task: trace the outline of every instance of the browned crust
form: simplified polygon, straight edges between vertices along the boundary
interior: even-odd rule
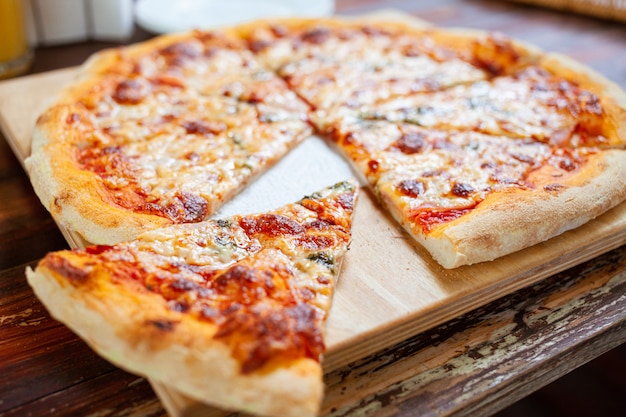
[[[618,85],[599,73],[586,66],[579,63],[566,55],[551,53],[544,56],[540,63],[541,66],[554,74],[562,77],[597,95],[600,100],[604,113],[604,121],[601,134],[609,140],[608,146],[626,148],[626,93]]]
[[[491,194],[472,212],[454,221],[438,226],[425,236],[417,225],[412,224],[382,195],[383,202],[393,215],[433,256],[444,268],[452,268],[492,260],[545,241],[588,222],[626,199],[626,152],[619,150],[606,150],[593,155],[583,169],[562,183],[563,187],[546,192],[541,184],[534,190],[517,190]]]
[[[163,299],[153,294],[135,290],[124,285],[114,285],[107,279],[90,282],[89,291],[82,291],[51,270],[40,267],[35,271],[27,270],[27,280],[53,317],[67,324],[97,352],[112,363],[129,371],[169,385],[174,384],[179,391],[199,401],[226,408],[268,415],[301,416],[315,416],[323,394],[322,369],[318,362],[306,358],[273,367],[271,371],[261,371],[242,375],[238,361],[233,359],[227,346],[212,337],[217,328],[187,315],[174,312],[167,308]]]

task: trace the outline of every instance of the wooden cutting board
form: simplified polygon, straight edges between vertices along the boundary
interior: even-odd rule
[[[449,270],[443,269],[396,224],[378,205],[368,189],[363,188],[356,205],[352,245],[345,259],[327,326],[327,351],[324,361],[325,370],[330,371],[410,337],[512,292],[626,243],[626,203],[621,205],[581,227],[533,247],[491,262]],[[312,137],[297,148],[280,164],[258,180],[219,213],[217,217],[239,211],[259,211],[298,199],[304,195],[351,175],[348,165],[318,138]],[[29,154],[32,129],[37,116],[50,102],[60,87],[71,81],[77,71],[75,67],[51,72],[0,82],[0,126],[12,149],[22,162]],[[170,415],[177,416],[194,414],[219,415],[223,413],[187,399],[161,383],[151,382]],[[76,234],[61,229],[71,246],[79,247],[85,244]],[[273,199],[260,201],[256,196],[266,195],[269,189]]]

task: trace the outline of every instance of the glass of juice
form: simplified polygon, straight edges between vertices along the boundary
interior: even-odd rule
[[[0,0],[0,79],[8,78],[22,73],[27,70],[31,63],[32,59],[32,52],[27,41],[25,20],[23,13],[23,7],[22,0]]]

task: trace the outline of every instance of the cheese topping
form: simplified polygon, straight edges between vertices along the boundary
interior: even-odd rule
[[[361,23],[300,22],[292,24],[287,21],[283,24],[259,23],[236,32],[196,32],[153,50],[120,49],[116,64],[104,70],[100,81],[78,101],[90,114],[71,114],[66,122],[85,130],[74,150],[80,166],[96,174],[105,188],[105,200],[138,213],[154,214],[178,223],[200,222],[240,188],[312,132],[309,122],[330,138],[361,171],[379,195],[413,221],[423,222],[425,234],[437,223],[450,221],[471,211],[491,193],[515,188],[561,190],[557,177],[572,175],[586,162],[586,154],[613,144],[604,134],[612,129],[597,95],[537,65],[540,56],[506,38],[495,35],[474,37],[429,29],[412,31],[399,25],[378,26]],[[554,176],[556,182],[536,185],[537,177],[547,182]],[[542,175],[530,175],[543,168]]]
[[[462,85],[430,94],[417,94],[369,107],[365,106],[360,109],[359,117],[366,119],[415,124],[419,126],[441,129],[474,130],[489,134],[532,139],[561,146],[587,146],[605,143],[606,139],[600,135],[603,112],[596,96],[552,75],[541,69],[532,67],[512,76],[497,77],[491,81],[484,81]]]
[[[460,215],[470,211],[486,198],[487,194],[514,189],[540,189],[547,184],[535,184],[531,178],[532,173],[546,166],[551,166],[551,178],[543,178],[551,184],[558,184],[584,164],[588,153],[593,153],[592,149],[566,151],[537,141],[485,135],[475,132],[435,132],[407,127],[406,131],[389,149],[372,154],[372,158],[377,162],[378,179],[375,184],[375,190],[402,210],[408,218],[421,223],[421,212],[443,212],[453,210]],[[430,219],[422,225],[425,234],[437,223]],[[404,146],[405,141],[419,142],[419,146]],[[440,221],[449,221],[454,219],[448,216]]]

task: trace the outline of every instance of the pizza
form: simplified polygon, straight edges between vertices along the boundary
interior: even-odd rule
[[[603,214],[626,199],[626,93],[604,77],[570,59],[496,33],[428,27],[418,28],[395,21],[335,19],[267,19],[232,27],[160,36],[146,42],[97,53],[83,65],[79,76],[37,120],[31,154],[25,164],[37,195],[59,224],[93,246],[48,255],[28,277],[37,294],[51,312],[88,341],[103,356],[126,369],[165,383],[199,400],[231,409],[271,415],[316,415],[323,391],[322,376],[323,328],[342,255],[348,246],[356,183],[344,182],[277,211],[213,220],[217,210],[311,135],[320,136],[349,163],[359,180],[378,201],[381,215],[389,215],[444,268],[455,268],[493,260],[543,242]]]
[[[321,358],[325,348],[323,331],[341,262],[350,242],[351,220],[357,189],[355,181],[345,181],[273,211],[155,229],[144,233],[134,240],[111,246],[103,245],[51,253],[41,260],[35,271],[28,270],[28,281],[53,316],[68,326],[88,342],[96,351],[116,365],[165,384],[193,398],[226,408],[270,415],[315,416],[323,394]]]

